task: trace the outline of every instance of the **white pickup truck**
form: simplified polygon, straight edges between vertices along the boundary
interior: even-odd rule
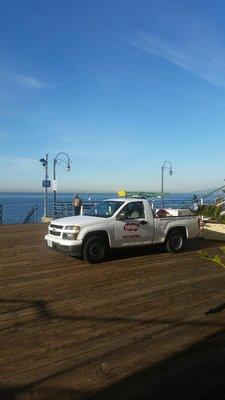
[[[196,238],[200,232],[200,226],[198,217],[187,212],[185,216],[179,216],[178,212],[171,216],[169,214],[171,210],[164,211],[155,215],[148,200],[137,198],[117,198],[102,201],[82,215],[62,218],[53,220],[48,227],[48,234],[44,237],[49,248],[65,252],[74,256],[81,256],[87,261],[91,263],[96,263],[100,262],[104,259],[109,248],[118,248],[145,245],[147,246],[159,243],[165,243],[166,249],[170,252],[178,252],[183,249],[186,239]]]

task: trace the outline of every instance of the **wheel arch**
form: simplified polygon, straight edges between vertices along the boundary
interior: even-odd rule
[[[185,226],[175,226],[177,227],[173,227],[169,229],[168,229],[165,240],[167,240],[168,237],[172,232],[177,231],[181,232],[184,236],[185,240],[186,239],[188,238],[187,230]]]
[[[88,239],[93,236],[98,236],[104,239],[109,247],[110,247],[110,241],[109,236],[107,231],[103,230],[94,230],[90,232],[87,232],[83,238],[83,241],[82,246],[83,248],[85,244]]]

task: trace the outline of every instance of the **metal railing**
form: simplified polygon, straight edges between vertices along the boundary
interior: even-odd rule
[[[73,207],[71,202],[55,202],[53,209],[53,214],[54,218],[58,218],[67,216],[71,216],[74,215],[74,207]]]
[[[82,214],[85,214],[86,210],[87,211],[98,204],[101,201],[90,201],[88,202],[84,202],[82,205]]]
[[[31,201],[27,201],[26,203],[22,200],[16,203],[12,201],[8,203],[1,202],[0,207],[0,224],[17,224],[24,223],[41,222],[42,213],[43,208],[42,201],[37,205],[34,206]],[[53,211],[53,205],[51,202],[49,205],[48,216],[55,219],[75,215],[75,211],[71,201],[57,201]],[[171,199],[164,198],[164,207],[181,208],[192,208],[193,201],[187,201],[180,198]],[[88,201],[83,201],[82,209],[81,210],[81,214],[85,214],[88,210],[98,204],[100,200],[90,200]],[[161,208],[161,198],[155,198],[150,201],[154,209]],[[207,192],[207,195],[201,197],[204,199],[204,204],[210,204],[215,202],[214,197],[210,198],[210,200],[205,197],[210,195]],[[199,204],[199,198],[198,201]]]
[[[73,206],[71,202],[61,202],[57,201],[54,206],[53,214],[54,218],[58,218],[70,216],[74,216],[75,215],[75,211]],[[81,214],[85,214],[86,211],[91,208],[95,206],[98,202],[94,202],[88,201],[90,202],[84,202],[82,205],[81,210]]]
[[[23,219],[23,224],[32,223],[37,223],[37,213],[38,209],[37,205],[34,205],[29,211],[24,220]]]
[[[205,199],[213,194],[222,190],[224,194],[225,186],[224,184],[223,186],[222,186],[207,193],[198,197],[196,195],[196,198],[191,201],[186,203],[185,205],[186,207],[190,207],[192,205],[197,202],[200,202],[200,204],[203,204],[203,202],[206,202],[209,204],[212,202],[209,198],[207,201],[205,201]]]
[[[59,201],[57,201],[54,208],[52,217],[57,218],[66,217],[75,215],[75,211],[73,206],[71,202]],[[164,199],[164,207],[167,208],[183,208],[187,203],[188,202],[184,200],[180,201],[172,200],[173,201]],[[81,214],[85,214],[89,209],[95,206],[95,205],[99,203],[99,201],[87,201],[82,204],[81,210]],[[160,208],[161,206],[161,199],[158,199],[154,201],[150,201],[150,203],[152,203],[153,208]]]

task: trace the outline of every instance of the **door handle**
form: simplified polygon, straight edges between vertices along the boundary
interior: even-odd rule
[[[146,225],[148,222],[144,220],[143,220],[141,221],[140,222],[141,225]]]

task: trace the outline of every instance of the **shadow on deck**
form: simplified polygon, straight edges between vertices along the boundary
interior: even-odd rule
[[[136,257],[167,253],[163,244],[159,244],[153,246],[133,247],[118,249],[111,250],[107,261],[126,259]],[[213,248],[219,245],[224,246],[224,242],[213,241],[209,241],[202,239],[193,239],[187,241],[185,248],[180,254],[185,253],[189,253],[197,251],[204,249]]]
[[[86,366],[90,363],[97,362],[98,358],[92,357],[68,367],[47,375],[40,379],[34,380],[28,384],[24,384],[12,386],[0,385],[0,399],[5,400],[41,399],[56,400],[134,400],[163,399],[169,396],[173,399],[181,399],[192,400],[196,399],[217,400],[225,398],[225,323],[216,321],[217,330],[214,334],[207,337],[187,349],[150,366],[142,369],[96,391],[81,391],[64,387],[62,383],[58,386],[51,383],[48,388],[48,383],[52,380],[63,378],[66,374]],[[143,324],[166,323],[157,319],[147,319],[114,317],[106,316],[98,318],[90,315],[68,317],[56,312],[52,312],[45,301],[37,301],[1,299],[2,303],[22,304],[21,311],[27,307],[34,307],[38,314],[38,318],[49,320],[59,319],[76,321],[89,320],[101,322],[134,322]],[[212,319],[199,322],[194,320],[184,321],[174,320],[169,322],[178,327],[188,324],[194,326],[206,325],[210,326],[214,324]],[[132,350],[132,346],[151,340],[149,336],[135,341],[131,344],[121,345],[118,351]],[[101,364],[97,373],[103,376],[107,373],[107,362]],[[106,360],[113,356],[113,350],[102,355]]]
[[[224,400],[225,396],[225,359],[224,355],[225,337],[225,330],[220,330],[216,335],[210,336],[203,341],[198,343],[184,351],[147,368],[140,370],[136,373],[130,375],[96,392],[91,392],[79,391],[71,389],[63,388],[62,385],[48,388],[47,381],[53,378],[58,378],[78,367],[76,366],[61,371],[28,384],[15,386],[6,386],[2,385],[0,391],[0,399],[5,400],[31,399],[66,400],[70,399],[77,400],[134,400],[163,399],[167,397],[174,399],[183,399],[192,400],[196,399],[215,400]],[[105,374],[104,367],[99,373]],[[43,387],[41,385],[45,383]]]

